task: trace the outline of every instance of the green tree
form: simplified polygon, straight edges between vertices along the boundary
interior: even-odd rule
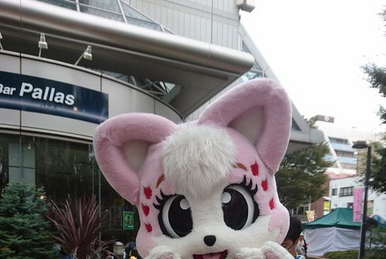
[[[45,194],[43,188],[29,187],[24,183],[10,183],[4,188],[0,202],[0,258],[15,259],[46,259],[53,258],[53,243],[50,239],[50,234],[48,230],[49,226],[49,222],[46,218],[47,207],[45,199]]]
[[[303,116],[303,118],[311,129],[317,129],[316,123],[317,121],[317,116],[312,117],[309,119]]]
[[[386,192],[386,148],[378,147],[380,148],[374,148],[375,159],[373,155],[372,161],[373,159],[369,184],[371,188],[379,192]],[[380,67],[373,63],[369,63],[362,67],[362,69],[367,78],[365,79],[370,83],[370,87],[377,89],[382,97],[386,97],[386,67]],[[378,114],[383,124],[386,124],[386,108],[381,106],[379,109]],[[386,22],[386,9],[381,12],[380,14],[383,20]]]
[[[374,63],[370,63],[362,67],[363,73],[367,76],[367,80],[370,84],[371,88],[379,89],[378,90],[379,94],[383,97],[386,97],[386,68],[384,67],[379,67],[375,64]],[[378,114],[379,115],[381,119],[383,124],[385,124],[386,122],[386,110],[382,105],[379,109]]]
[[[386,193],[386,150],[383,145],[379,142],[371,143],[372,148],[371,163],[369,180],[368,185],[374,190],[380,193]],[[365,175],[366,170],[367,158],[367,152],[360,152],[358,158],[360,163],[358,164],[360,165],[357,170],[361,176],[361,181],[364,182],[366,174]]]
[[[386,193],[386,148],[382,148],[377,151],[377,152],[380,157],[379,158],[375,160],[373,159],[374,162],[371,164],[375,163],[375,166],[373,167],[370,175],[369,184],[373,190],[374,190],[381,193]]]
[[[369,185],[372,189],[382,193],[386,192],[386,148],[378,143],[374,143],[373,148],[373,153],[370,173],[369,181]],[[369,64],[363,67],[363,72],[367,75],[367,79],[370,84],[372,88],[377,88],[382,96],[386,98],[386,68],[378,67],[374,64]],[[384,107],[380,107],[378,114],[381,119],[383,124],[386,124],[386,110]],[[360,172],[364,172],[365,168],[359,168]],[[359,159],[364,159],[363,157]]]
[[[326,143],[319,143],[305,149],[286,154],[280,166],[278,173],[275,175],[279,197],[283,205],[288,209],[294,209],[300,205],[308,202],[312,202],[318,199],[324,195],[326,191],[326,187],[324,185],[327,179],[327,175],[325,173],[326,169],[332,165],[332,163],[325,160],[324,157],[329,153],[329,149]]]

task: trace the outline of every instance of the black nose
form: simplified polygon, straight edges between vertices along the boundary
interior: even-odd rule
[[[209,235],[204,237],[204,241],[207,246],[212,246],[214,245],[216,241],[216,237],[213,235]]]

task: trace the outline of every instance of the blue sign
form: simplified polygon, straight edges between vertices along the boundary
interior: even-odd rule
[[[71,118],[99,124],[108,118],[108,95],[100,92],[70,84],[60,82],[31,76],[5,72],[0,72],[0,107],[5,108],[21,110],[48,114]]]

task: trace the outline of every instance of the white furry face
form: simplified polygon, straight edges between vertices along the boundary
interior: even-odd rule
[[[259,217],[254,223],[241,230],[235,230],[226,225],[221,207],[221,203],[216,198],[209,201],[201,202],[197,200],[190,200],[189,205],[192,215],[194,228],[188,235],[180,238],[171,238],[167,236],[157,236],[152,239],[158,244],[166,245],[183,258],[203,259],[210,258],[214,259],[235,258],[235,254],[243,247],[258,247],[270,240],[275,240],[278,234],[278,230],[270,231],[268,226],[272,215],[263,216]]]
[[[274,240],[277,238],[279,230],[269,230],[269,223],[271,219],[271,215],[260,215],[257,203],[253,197],[258,188],[245,178],[241,183],[228,184],[224,186],[219,186],[212,189],[212,196],[198,197],[192,196],[186,193],[168,196],[166,195],[158,199],[159,203],[158,209],[160,210],[159,222],[163,235],[153,236],[154,243],[168,247],[183,258],[200,259],[217,259],[234,258],[239,249],[245,247],[259,247],[267,241]]]
[[[266,192],[262,186],[266,184],[265,170],[255,151],[254,147],[230,130],[223,130],[208,126],[200,126],[190,125],[181,129],[167,139],[162,149],[164,179],[160,186],[161,190],[154,205],[159,212],[157,219],[162,233],[154,235],[152,239],[156,244],[169,247],[183,258],[202,259],[216,259],[233,258],[241,247],[258,247],[271,240],[276,240],[280,230],[273,230],[269,227],[272,216],[269,211],[268,196],[263,199],[268,201],[264,204],[259,204],[255,196],[264,197]],[[237,161],[239,153],[243,152],[243,161]],[[235,141],[244,145],[234,146]],[[258,167],[260,163],[260,175],[257,175]],[[260,189],[261,195],[256,194]]]
[[[195,126],[191,125],[182,128],[177,132],[166,140],[163,150],[163,165],[165,176],[177,193],[183,192],[195,197],[206,197],[217,186],[224,186],[226,178],[235,162],[235,158],[236,148],[227,134],[225,130],[216,128],[211,126]]]

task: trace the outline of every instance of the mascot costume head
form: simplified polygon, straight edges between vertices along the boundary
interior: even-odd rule
[[[257,79],[245,83],[232,89],[216,100],[203,112],[198,121],[177,125],[167,119],[153,114],[135,113],[116,116],[102,123],[97,129],[94,138],[94,144],[97,161],[104,175],[112,187],[125,199],[138,208],[141,223],[136,241],[140,256],[152,259],[225,259],[293,258],[280,244],[286,236],[289,225],[289,217],[288,212],[278,199],[274,176],[285,153],[289,139],[291,124],[291,104],[283,88],[271,79]]]

